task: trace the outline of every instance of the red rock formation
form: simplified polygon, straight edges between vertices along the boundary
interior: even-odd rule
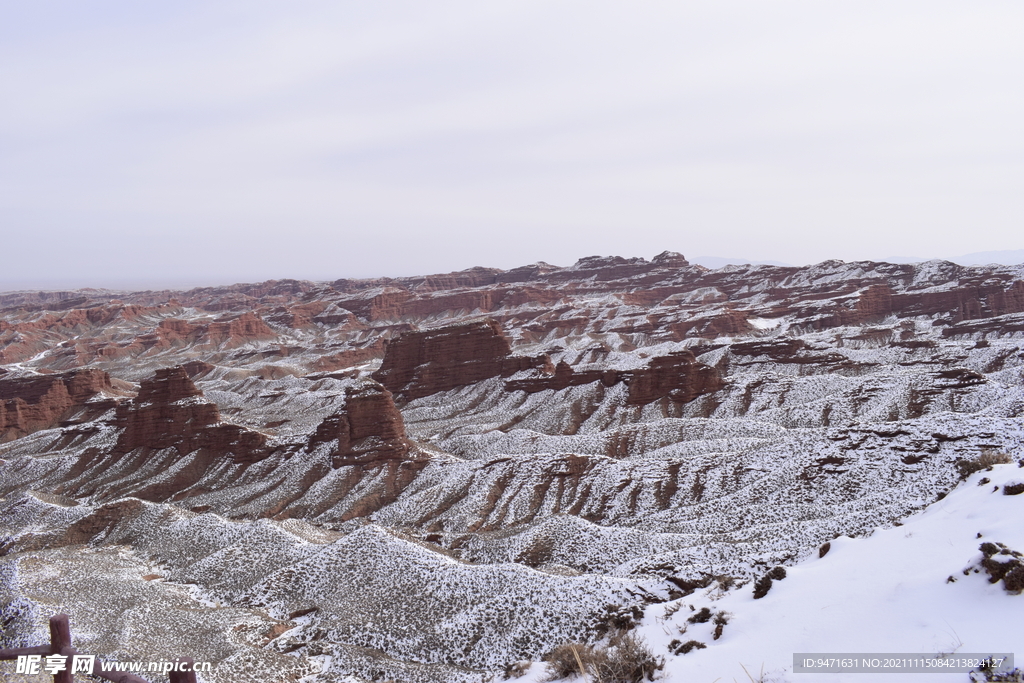
[[[325,301],[317,301],[291,306],[283,306],[273,309],[262,316],[265,320],[278,325],[293,328],[299,328],[309,326],[314,324],[313,318],[323,312],[330,304]]]
[[[891,286],[878,284],[868,287],[859,297],[856,306],[856,316],[848,322],[844,321],[840,324],[862,324],[879,320],[893,313],[893,292]]]
[[[156,330],[156,334],[164,341],[170,343],[178,341],[187,341],[196,336],[202,328],[185,320],[174,318],[165,318],[158,323]]]
[[[1024,281],[1019,280],[1007,281],[1003,278],[996,279],[986,275],[954,280],[956,286],[938,291],[894,293],[891,298],[892,312],[904,317],[919,315],[946,315],[950,323],[1024,312]]]
[[[592,369],[580,371],[576,371],[564,361],[560,361],[555,367],[553,372],[538,372],[536,376],[517,380],[509,380],[504,384],[507,391],[525,391],[529,393],[534,393],[549,389],[558,391],[571,386],[579,386],[599,381],[606,386],[612,386],[623,380],[623,376],[621,372],[611,369]]]
[[[665,325],[675,336],[679,340],[689,337],[715,338],[719,336],[731,336],[749,333],[753,328],[748,321],[749,312],[737,310],[727,306],[724,311],[707,316],[692,317],[681,321],[669,322]],[[658,329],[660,322],[656,319],[651,321],[651,331]]]
[[[996,337],[1017,334],[1024,332],[1024,316],[1017,314],[1011,314],[982,320],[961,322],[942,329],[942,336],[948,338],[953,338],[976,334]]]
[[[274,332],[261,318],[250,310],[237,316],[218,319],[210,323],[206,331],[206,336],[211,342],[219,344],[229,343],[233,345],[261,339],[271,339],[277,336]]]
[[[167,351],[175,359],[159,361],[166,365],[193,359],[196,346],[217,347],[198,350],[205,360],[228,366],[260,361],[260,354],[231,354],[234,346],[275,337],[265,318],[287,338],[289,330],[302,330],[288,342],[304,347],[289,363],[290,371],[328,372],[350,362],[348,353],[365,361],[365,349],[409,326],[430,324],[440,315],[456,318],[484,310],[507,329],[519,328],[525,341],[539,341],[563,335],[619,333],[619,344],[632,345],[752,333],[747,317],[790,318],[785,322],[796,332],[872,323],[890,315],[904,317],[929,316],[942,326],[1024,312],[1024,282],[1017,271],[1006,267],[963,268],[951,263],[903,264],[826,262],[805,268],[750,266],[711,271],[688,264],[682,255],[667,253],[652,258],[588,257],[565,269],[542,263],[506,271],[484,268],[427,276],[338,281],[330,285],[289,280],[172,292],[113,293],[96,291],[0,294],[0,364],[31,361],[33,367],[59,371],[97,363],[106,368],[136,357],[145,360]],[[597,306],[581,305],[581,296],[592,302],[604,294],[616,297]],[[224,317],[212,322],[203,313],[224,312]]]
[[[730,351],[733,356],[754,357],[755,360],[738,361],[737,364],[743,366],[755,365],[762,362],[755,359],[759,357],[767,357],[771,362],[783,364],[794,364],[806,366],[811,372],[824,372],[829,373],[845,371],[860,371],[873,367],[875,363],[853,361],[843,354],[834,351],[816,352],[802,340],[782,338],[762,341],[735,343],[730,346]]]
[[[446,293],[438,293],[428,297],[418,297],[404,302],[400,308],[400,316],[426,317],[447,311],[461,311],[470,312],[476,310],[490,312],[499,307],[504,291],[500,289],[483,289],[479,290],[465,290]]]
[[[444,274],[425,276],[419,284],[415,285],[416,291],[430,291],[445,290],[466,287],[479,287],[494,284],[498,275],[502,273],[502,270],[494,268],[475,267],[462,271]]]
[[[158,370],[153,378],[142,381],[137,398],[119,405],[115,414],[115,426],[123,429],[113,450],[114,454],[125,454],[138,448],[159,449],[175,448],[181,455],[204,448],[218,455],[229,456],[236,461],[249,462],[266,456],[266,437],[258,432],[222,422],[216,405],[206,400],[190,379],[185,369],[180,366]]]
[[[384,338],[378,338],[364,347],[351,349],[332,354],[321,356],[310,364],[311,369],[317,372],[330,372],[351,367],[371,359],[383,356],[386,344]]]
[[[203,377],[215,369],[215,366],[200,360],[193,360],[185,363],[181,366],[190,379],[194,379]]]
[[[682,350],[663,356],[652,358],[646,368],[624,372],[624,379],[629,387],[628,404],[643,405],[665,397],[677,402],[683,403],[691,401],[701,395],[715,392],[724,387],[724,380],[716,369],[698,362],[690,350]]]
[[[494,377],[511,375],[518,371],[533,368],[544,368],[550,362],[546,357],[532,358],[511,355],[511,347],[497,322],[489,320],[437,329],[406,333],[390,342],[380,369],[372,375],[393,393],[413,399],[475,383]]]
[[[599,381],[607,387],[623,381],[629,386],[628,404],[643,405],[665,397],[680,403],[688,402],[701,395],[717,391],[724,387],[724,380],[716,369],[698,362],[691,351],[685,350],[662,356],[652,358],[646,368],[622,371],[611,369],[591,369],[578,372],[564,362],[559,362],[551,376],[540,376],[505,382],[506,390],[513,391],[521,390],[531,393],[549,389],[560,390],[570,386],[577,386]]]
[[[396,287],[383,287],[360,292],[355,296],[339,300],[338,305],[350,311],[365,320],[371,321],[393,319],[399,319],[402,315],[402,305],[415,296],[405,289]]]
[[[766,356],[776,362],[783,362],[790,361],[799,352],[807,348],[807,344],[803,340],[790,338],[781,338],[758,341],[735,343],[730,346],[731,353],[735,355],[756,357],[761,356]]]
[[[497,274],[495,280],[500,283],[523,282],[534,280],[554,271],[560,270],[560,268],[551,264],[542,261],[533,264],[516,268]]]
[[[651,259],[651,264],[656,267],[663,268],[685,268],[690,266],[690,264],[683,255],[677,252],[669,251],[663,251]]]
[[[411,450],[401,415],[394,403],[392,395],[385,387],[374,382],[347,389],[344,410],[323,420],[310,440],[309,445],[313,447],[321,443],[336,442],[332,465],[336,468],[348,465],[378,465],[386,461],[405,459]]]
[[[23,377],[0,377],[0,442],[9,441],[32,432],[57,426],[70,410],[83,405],[92,397],[106,390],[112,390],[110,376],[105,372],[93,369],[82,369],[60,374]]]

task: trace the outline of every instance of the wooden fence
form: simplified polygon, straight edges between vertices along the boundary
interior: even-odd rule
[[[0,649],[0,660],[14,660],[23,655],[39,655],[44,657],[57,654],[67,657],[65,670],[53,674],[53,683],[73,683],[73,678],[71,662],[74,655],[80,654],[72,645],[69,621],[67,614],[59,614],[49,619],[50,644],[46,645],[22,648]],[[96,657],[91,675],[114,683],[150,683],[131,673],[115,671],[103,671],[101,661]],[[169,672],[170,683],[197,683],[196,675],[191,670],[193,663],[191,659],[184,658],[178,661],[188,664],[189,672],[173,671]]]

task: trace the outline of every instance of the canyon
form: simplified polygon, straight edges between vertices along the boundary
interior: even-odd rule
[[[568,641],[593,642],[712,589],[746,593],[767,570],[817,558],[823,545],[892,530],[962,485],[966,465],[995,457],[1004,468],[1024,462],[1024,266],[961,266],[943,261],[904,264],[830,261],[804,267],[745,265],[708,270],[670,251],[651,258],[586,257],[565,268],[542,262],[509,270],[482,267],[429,276],[319,282],[285,280],[178,291],[115,292],[102,290],[0,293],[0,611],[5,647],[35,644],[50,614],[64,611],[83,634],[79,649],[119,659],[172,659],[185,650],[198,661],[218,661],[210,681],[487,681]],[[729,625],[706,648],[732,646]]]

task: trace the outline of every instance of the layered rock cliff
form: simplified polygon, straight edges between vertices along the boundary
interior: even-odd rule
[[[83,369],[60,374],[15,376],[7,372],[0,376],[0,442],[11,440],[39,430],[55,427],[74,409],[84,407],[91,399],[115,393],[107,372],[94,369]],[[93,414],[101,413],[113,404],[97,402],[93,407]]]
[[[492,319],[468,324],[429,330],[403,333],[389,343],[380,367],[372,376],[390,390],[409,399],[419,398],[463,386],[471,385],[493,377],[506,377],[520,371],[535,368],[551,371],[550,359],[546,357],[533,358],[512,355],[511,346],[498,323]]]
[[[137,398],[118,405],[113,423],[115,428],[122,430],[113,451],[117,455],[129,453],[137,449],[160,450],[174,448],[180,456],[202,449],[211,451],[219,456],[229,456],[238,461],[249,461],[265,456],[266,438],[260,433],[234,425],[222,423],[217,405],[204,399],[203,394],[193,383],[183,367],[157,370],[153,378],[142,381]]]

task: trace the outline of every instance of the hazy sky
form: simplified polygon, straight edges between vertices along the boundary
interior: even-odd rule
[[[930,257],[1024,247],[1024,4],[1017,2],[859,1],[486,2],[189,2],[0,0],[0,287],[225,283],[287,277],[320,279],[437,272],[482,265],[509,267],[542,260],[565,266],[590,253],[650,257],[663,250],[806,263],[832,258]]]

